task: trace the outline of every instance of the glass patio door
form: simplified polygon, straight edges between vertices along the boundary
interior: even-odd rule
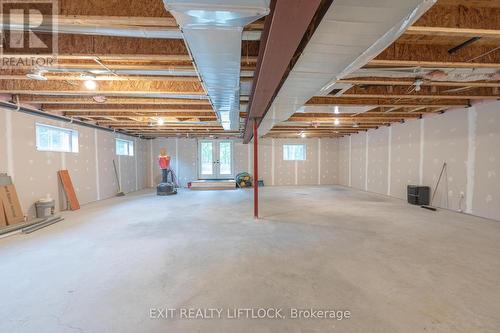
[[[199,176],[199,179],[230,179],[234,177],[233,154],[233,142],[229,140],[199,140],[198,145]]]

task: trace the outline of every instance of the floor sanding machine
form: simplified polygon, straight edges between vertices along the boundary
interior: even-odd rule
[[[157,187],[157,195],[161,196],[172,195],[177,194],[177,180],[174,171],[170,167],[170,156],[167,155],[165,149],[161,149],[160,154],[158,158],[159,165],[162,172],[162,178],[161,182]]]

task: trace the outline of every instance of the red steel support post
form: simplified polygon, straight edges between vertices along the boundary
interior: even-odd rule
[[[259,198],[258,193],[259,186],[258,181],[259,181],[258,170],[258,140],[257,123],[257,119],[253,119],[253,130],[254,158],[253,156],[254,162],[254,214],[254,218],[258,219],[259,215],[258,208],[258,202]]]

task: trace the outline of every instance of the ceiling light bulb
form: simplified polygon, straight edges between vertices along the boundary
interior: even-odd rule
[[[417,92],[421,91],[421,86],[420,85],[416,85],[415,87],[415,91]]]
[[[341,123],[340,122],[338,118],[337,117],[334,121],[334,125],[337,126]]]
[[[303,139],[304,137],[305,139],[306,135],[305,133],[301,133],[300,135]]]
[[[339,114],[340,113],[339,110],[339,106],[335,106],[334,108],[334,112],[335,114]]]
[[[89,90],[95,90],[97,87],[97,83],[93,80],[85,80],[84,83],[85,87]]]
[[[163,118],[158,118],[157,120],[157,124],[161,126],[162,124],[163,126],[165,122]]]

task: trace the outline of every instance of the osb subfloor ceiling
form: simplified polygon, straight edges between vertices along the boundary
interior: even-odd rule
[[[241,131],[224,131],[218,122],[174,18],[166,10],[161,0],[123,1],[122,5],[116,7],[116,2],[59,0],[59,26],[63,32],[58,35],[59,52],[57,67],[42,68],[46,81],[33,80],[25,76],[38,68],[0,69],[0,93],[15,102],[47,112],[65,116],[147,138],[163,136],[197,137],[204,136],[227,137],[241,137],[259,49],[258,32],[263,30],[264,20],[258,21],[245,28],[248,37],[243,40],[241,54]],[[500,1],[466,1],[440,0],[388,48],[358,71],[339,81],[351,87],[343,91],[333,90],[329,95],[313,97],[304,108],[285,121],[275,126],[267,135],[271,137],[296,137],[301,134],[310,137],[338,137],[423,116],[428,113],[438,113],[454,107],[466,107],[476,100],[499,99],[500,80]],[[94,91],[83,86],[88,73],[94,73],[97,87]],[[149,31],[165,33],[159,38],[138,37]],[[106,35],[105,31],[114,29],[135,37]],[[453,48],[474,37],[481,37],[453,52]]]

